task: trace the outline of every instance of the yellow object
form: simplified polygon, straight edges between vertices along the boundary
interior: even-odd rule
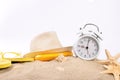
[[[14,52],[5,52],[4,54],[3,52],[3,56],[2,54],[3,59],[9,60],[13,62],[27,62],[34,61],[34,58],[22,58],[20,53]],[[11,57],[12,54],[13,57]]]
[[[21,57],[21,54],[16,52],[4,52],[3,55],[4,58],[15,58],[13,57],[17,58]]]
[[[1,52],[0,53],[1,57],[0,58],[0,69],[10,67],[12,65],[11,62],[23,62],[34,61],[34,58],[22,58],[20,54],[21,53],[11,52],[3,52],[5,53]],[[15,57],[11,57],[11,55],[13,56]]]
[[[13,62],[29,62],[34,61],[34,58],[4,58]]]
[[[1,51],[0,53],[1,56],[0,61],[0,69],[6,68],[11,66],[11,61],[9,60],[4,59],[3,55],[4,55]]]
[[[24,57],[33,58],[35,58],[35,56],[43,54],[56,53],[64,52],[68,51],[71,52],[72,50],[72,46],[67,46],[69,47],[65,47],[53,49],[49,50],[41,51],[31,52],[24,55]]]
[[[42,54],[35,56],[35,60],[47,61],[52,60],[56,58],[60,55],[63,54],[61,55],[68,56],[72,56],[72,52],[68,51],[64,52],[62,52],[52,53]]]
[[[2,59],[4,60],[0,60],[0,69],[6,68],[11,66],[11,62],[12,61],[8,60]]]

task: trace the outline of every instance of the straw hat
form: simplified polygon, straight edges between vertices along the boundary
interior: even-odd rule
[[[30,44],[30,49],[31,53],[33,51],[42,51],[56,48],[61,48],[62,46],[57,36],[56,32],[52,31],[48,32],[46,32],[38,35],[34,38],[33,39]]]

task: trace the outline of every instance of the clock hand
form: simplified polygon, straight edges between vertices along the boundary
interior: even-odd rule
[[[87,54],[89,54],[88,48],[87,50]]]
[[[87,47],[88,47],[90,40],[89,38],[87,45]]]
[[[90,41],[89,39],[86,47],[86,49],[88,49],[88,46]]]
[[[89,54],[88,48],[90,47],[88,47],[90,40],[89,38],[86,48],[87,50],[87,54]]]

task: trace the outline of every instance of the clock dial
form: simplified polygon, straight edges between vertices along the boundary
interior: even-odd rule
[[[77,55],[79,57],[83,59],[90,60],[95,58],[98,54],[99,49],[98,42],[97,43],[96,39],[93,38],[88,36],[87,36],[80,38],[75,46],[75,52]]]

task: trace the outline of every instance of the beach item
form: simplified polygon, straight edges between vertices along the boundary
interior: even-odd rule
[[[39,60],[46,61],[52,60],[59,56],[61,54],[63,54],[65,56],[72,56],[72,46],[64,47],[63,48],[57,36],[56,32],[52,31],[48,32],[45,32],[41,34],[40,34],[34,38],[32,39],[30,47],[30,52],[25,54],[24,57],[25,58],[35,58],[35,60]]]
[[[62,55],[65,56],[72,56],[72,52],[68,51],[64,51],[66,52],[57,52],[51,53],[49,52],[44,54],[40,54],[36,56],[35,55],[35,60],[48,61],[52,60]]]
[[[106,66],[107,65],[103,66],[108,70],[106,70],[100,73],[114,74],[113,75],[115,80],[120,80],[120,76],[119,78],[120,74],[120,64],[116,65],[114,64],[113,64]]]
[[[11,66],[11,61],[9,60],[3,59],[1,60],[0,61],[0,69],[7,68]]]
[[[40,34],[33,38],[30,44],[30,52],[39,51],[43,51],[52,49],[57,48],[61,48],[62,46],[59,40],[55,31],[48,31],[50,32],[45,32],[41,34]]]
[[[6,59],[11,61],[14,62],[29,62],[34,61],[34,58],[6,58]]]
[[[34,61],[34,58],[23,58],[20,53],[14,52],[2,52],[3,59],[8,60],[12,62],[27,62]]]
[[[58,53],[69,52],[70,54],[68,55],[72,55],[72,53],[70,53],[72,50],[72,46],[67,46],[69,47],[64,47],[52,49],[43,51],[40,51],[30,52],[24,55],[24,57],[28,58],[26,57],[31,58],[35,58],[35,56],[43,54],[51,54]],[[51,46],[52,46],[52,45],[51,44]]]
[[[100,49],[100,40],[102,40],[102,38],[100,36],[101,32],[99,31],[99,27],[98,26],[94,24],[89,23],[87,24],[82,28],[80,28],[80,31],[79,36],[77,40],[73,46],[73,51],[75,55],[76,56],[80,57],[82,59],[88,60],[92,60],[96,58],[98,56]],[[93,30],[90,28],[93,28],[93,27],[97,30]]]
[[[118,64],[119,64],[118,59],[120,58],[120,54],[115,55],[114,57],[110,55],[110,52],[106,49],[105,48],[106,57],[107,55],[107,60],[103,60],[97,61],[101,64],[105,65]]]
[[[68,59],[63,55],[65,54],[60,54],[55,60],[59,62],[64,62]]]
[[[0,52],[0,69],[7,68],[11,66],[11,61],[9,60],[4,59],[3,54],[4,53]]]
[[[12,62],[27,62],[34,61],[34,58],[25,58],[21,57],[20,53],[14,52],[0,52],[1,57],[0,58],[0,69],[6,68],[11,66],[12,64]]]
[[[119,57],[120,59],[120,54],[117,54],[117,55],[113,57],[111,56],[109,51],[106,49],[105,51],[107,58],[107,60],[103,60],[97,61],[101,64],[103,64],[103,66],[108,70],[106,70],[100,73],[104,73],[113,74],[114,75],[114,79],[117,80],[119,80],[120,79],[119,75],[120,77],[120,63],[118,61]]]

